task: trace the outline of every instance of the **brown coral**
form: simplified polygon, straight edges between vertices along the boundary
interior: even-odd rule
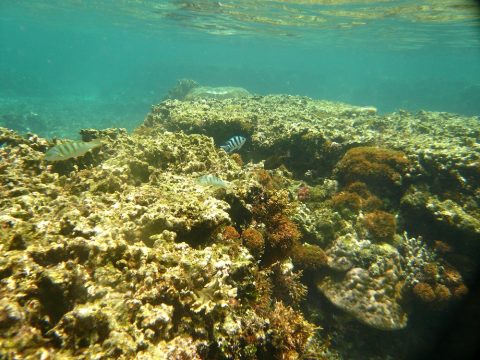
[[[274,216],[285,213],[286,210],[289,206],[290,202],[289,198],[289,194],[286,190],[270,191],[265,188],[263,189],[259,189],[258,193],[253,196],[252,203],[253,203],[252,212],[256,219],[267,224],[271,222]]]
[[[460,285],[453,289],[453,294],[454,298],[459,299],[460,299],[467,295],[468,293],[468,288],[463,284]]]
[[[300,313],[295,311],[291,308],[286,306],[281,302],[276,302],[273,310],[270,314],[271,333],[272,341],[274,348],[274,358],[281,359],[299,359],[306,349],[308,340],[313,336],[315,329],[314,325],[306,321]]]
[[[362,198],[357,194],[352,192],[346,191],[342,191],[332,196],[330,201],[333,208],[337,210],[349,209],[355,211],[359,211],[362,206]]]
[[[356,181],[345,187],[343,191],[336,193],[330,200],[333,208],[340,211],[346,209],[356,212],[360,210],[372,211],[380,208],[383,206],[383,202],[376,196],[371,193],[365,183]]]
[[[293,246],[299,244],[301,234],[296,224],[289,218],[289,212],[291,205],[288,191],[284,190],[278,190],[274,191],[264,188],[257,188],[251,193],[252,199],[252,206],[251,211],[253,223],[262,224],[265,226],[264,238],[266,251],[262,261],[263,265],[267,265],[272,264],[276,261],[284,259],[290,256],[290,252]]]
[[[240,238],[240,235],[236,229],[232,226],[225,226],[225,228],[223,230],[222,235],[223,239],[227,240],[236,239]]]
[[[298,308],[300,302],[304,300],[308,291],[306,286],[301,281],[302,271],[295,272],[291,267],[291,263],[288,261],[282,262],[284,263],[277,262],[268,268],[270,275],[272,286],[272,299],[280,300],[285,304]]]
[[[365,215],[364,224],[366,228],[370,234],[373,240],[383,242],[387,242],[392,240],[395,234],[396,228],[396,221],[394,215],[380,210],[376,210]]]
[[[263,186],[266,188],[270,188],[272,186],[273,180],[270,174],[266,170],[262,169],[258,169],[255,173],[256,173],[256,177],[258,182]]]
[[[277,249],[279,249],[283,252],[290,250],[293,246],[300,238],[300,233],[296,225],[286,215],[282,214],[276,214],[273,218],[269,224],[268,240],[271,247]]]
[[[438,275],[438,266],[437,264],[433,262],[428,262],[430,263],[425,264],[423,268],[423,276],[424,274],[426,280],[430,282],[435,282]]]
[[[348,150],[342,159],[337,163],[335,171],[340,181],[345,184],[349,184],[359,181],[366,183],[371,188],[375,188],[380,189],[391,186],[400,182],[403,174],[405,173],[409,162],[403,152],[383,148],[373,147],[358,147]]]
[[[328,263],[328,257],[321,247],[314,245],[305,244],[295,246],[292,250],[292,260],[295,266],[300,269],[305,270],[317,270],[327,265]]]
[[[250,251],[255,257],[259,258],[263,255],[265,243],[263,236],[259,231],[255,229],[250,227],[243,231],[241,236],[244,244]]]
[[[435,301],[436,297],[435,293],[431,286],[429,284],[425,283],[417,283],[413,288],[413,294],[419,299],[423,302],[428,303]]]
[[[462,277],[459,271],[452,266],[450,265],[445,265],[444,277],[447,285],[457,285],[462,283]]]
[[[449,289],[444,285],[440,284],[436,284],[434,290],[436,297],[436,301],[438,301],[440,303],[445,303],[449,301],[452,297],[452,295]]]
[[[357,181],[347,185],[345,188],[345,192],[346,191],[358,194],[361,197],[365,199],[373,195],[371,193],[368,188],[368,186],[363,182]]]

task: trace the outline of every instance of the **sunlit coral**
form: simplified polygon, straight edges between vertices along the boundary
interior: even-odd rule
[[[288,192],[283,190],[272,191],[265,188],[263,189],[259,189],[257,194],[254,195],[252,200],[253,204],[252,208],[252,212],[255,219],[263,222],[267,224],[272,222],[272,218],[276,215],[285,213],[286,210],[290,204]]]
[[[237,165],[242,166],[244,165],[243,159],[239,153],[234,153],[230,155],[230,157]]]
[[[267,188],[270,188],[272,185],[273,180],[270,174],[266,170],[262,169],[258,169],[255,174],[256,174],[257,181],[263,186]]]

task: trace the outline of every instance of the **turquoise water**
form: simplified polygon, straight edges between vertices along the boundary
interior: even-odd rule
[[[471,115],[480,115],[480,33],[475,3],[467,1],[272,1],[4,1],[0,5],[0,114],[16,114],[22,117],[20,131],[24,128],[51,136],[75,135],[80,127],[122,126],[131,129],[140,123],[152,104],[158,103],[180,78],[191,78],[204,85],[219,86],[225,85],[240,86],[258,94],[287,93],[377,107],[381,113],[400,109],[445,111]]]
[[[448,359],[463,358],[477,350],[480,240],[480,13],[476,2],[465,0],[301,0],[171,1],[0,0],[0,317],[0,358],[40,357],[99,358],[99,353],[148,358],[159,358],[168,347],[203,354],[205,358],[249,358],[362,359],[413,359],[412,355],[437,353]],[[181,101],[160,103],[181,79],[192,79],[202,85],[242,87],[254,94],[288,94],[349,103],[358,107],[280,96],[253,97],[249,99]],[[78,139],[81,128],[137,128],[151,110],[144,127],[131,136],[117,130],[83,132],[83,141],[65,142],[32,136],[20,137],[2,127],[49,138],[64,137]],[[311,344],[295,344],[290,333],[310,332],[301,317],[318,326]],[[471,117],[433,113],[429,111],[460,113]]]

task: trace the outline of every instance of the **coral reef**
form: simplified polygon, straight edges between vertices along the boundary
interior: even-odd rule
[[[386,271],[380,276],[372,276],[369,271],[361,268],[353,268],[346,273],[345,277],[342,282],[334,281],[328,277],[318,285],[321,292],[333,303],[340,308],[350,313],[359,320],[375,328],[385,330],[391,330],[406,328],[408,318],[405,311],[398,302],[395,296],[395,289],[390,284],[395,281],[396,273],[393,268]]]
[[[24,136],[0,127],[0,346],[0,358],[124,358],[252,359],[261,358],[348,358],[352,348],[371,341],[372,331],[404,329],[409,335],[417,330],[415,314],[442,316],[469,292],[469,282],[479,264],[479,128],[478,120],[449,114],[423,112],[380,115],[373,109],[291,96],[257,96],[180,101],[199,85],[186,80],[149,114],[142,125],[131,134],[122,129],[82,130],[82,141],[100,138],[105,145],[81,158],[48,163],[43,156],[55,143],[31,134]],[[249,139],[241,154],[228,154],[218,146],[239,133]],[[390,347],[382,348],[382,358],[393,357],[403,337],[392,331]],[[204,186],[197,180],[210,173],[223,180],[225,187]],[[350,333],[359,335],[346,344],[335,339],[346,339]]]
[[[276,348],[282,350],[273,356],[277,358],[296,358],[298,354],[303,355],[303,353],[314,329],[312,324],[307,323],[293,311],[289,308],[284,306],[281,302],[276,302],[270,320],[272,327],[271,335],[273,344],[276,344]]]
[[[277,249],[284,253],[292,249],[293,246],[297,243],[300,238],[300,233],[295,225],[289,218],[282,214],[276,214],[271,220],[268,225],[269,226],[268,237],[268,243],[273,249]]]
[[[261,272],[247,248],[242,246],[239,232],[232,225],[229,200],[235,203],[248,187],[217,190],[203,187],[195,181],[198,176],[212,170],[230,180],[236,179],[242,171],[236,162],[213,146],[212,140],[203,136],[140,131],[132,136],[120,131],[83,131],[85,137],[101,137],[106,142],[99,152],[84,160],[70,159],[55,167],[42,160],[49,143],[39,137],[24,138],[2,129],[2,140],[5,146],[0,149],[4,163],[0,170],[1,190],[6,196],[0,200],[2,233],[0,269],[2,302],[0,308],[2,331],[0,338],[0,356],[22,357],[41,352],[48,356],[61,351],[65,358],[86,354],[90,357],[122,357],[164,358],[165,354],[190,358],[230,357],[255,358],[271,348],[279,356],[301,354],[314,328],[299,311],[280,305],[267,295],[257,314],[251,304],[263,297],[262,288],[251,281]],[[292,290],[292,303],[300,301],[303,287],[293,273],[284,273],[283,289]],[[289,326],[297,326],[297,335],[270,329],[270,322],[280,309],[290,317],[282,319]],[[253,227],[242,232],[244,240],[256,236]],[[245,178],[253,178],[256,168],[249,168]],[[285,237],[280,230],[275,236]]]
[[[460,299],[466,294],[468,290],[463,282],[462,276],[456,269],[440,258],[436,252],[428,247],[421,237],[415,238],[409,238],[405,232],[401,249],[403,253],[401,264],[404,269],[403,284],[404,290],[411,291],[414,296],[421,301],[427,303],[434,303],[437,307],[446,305],[452,298],[453,293],[456,299]]]
[[[416,296],[424,302],[425,302],[429,303],[434,301],[436,297],[435,293],[431,286],[429,284],[425,283],[417,283],[412,289],[415,296]]]

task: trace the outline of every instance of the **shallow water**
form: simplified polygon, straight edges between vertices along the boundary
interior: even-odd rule
[[[140,1],[25,0],[0,3],[0,358],[275,359],[469,359],[478,349],[479,280],[480,236],[480,7],[468,0],[314,0]],[[63,156],[45,156],[52,147]],[[64,146],[62,138],[80,140]]]
[[[413,111],[421,109],[456,112],[467,115],[478,115],[480,111],[479,85],[480,79],[478,11],[470,1],[358,1],[167,1],[163,2],[147,1],[3,1],[0,5],[0,82],[0,109],[3,114],[14,112],[35,112],[51,125],[45,135],[75,134],[79,128],[98,123],[133,128],[141,122],[150,105],[159,102],[179,78],[191,78],[202,84],[215,86],[228,85],[241,86],[257,94],[286,93],[377,107],[382,113],[402,109]]]

